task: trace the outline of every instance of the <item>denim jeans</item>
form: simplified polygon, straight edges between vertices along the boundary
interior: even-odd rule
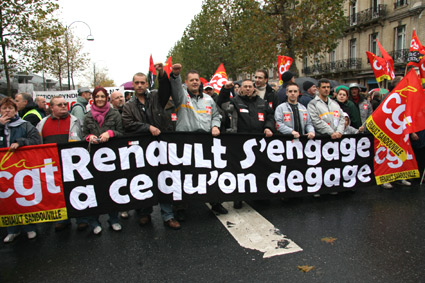
[[[100,222],[99,221],[99,216],[97,215],[98,216],[93,216],[87,217],[90,226],[93,230],[96,226],[101,226]],[[111,225],[119,222],[118,217],[118,212],[113,212],[108,214],[109,216],[109,218],[108,223]]]
[[[171,204],[167,203],[159,203],[161,210],[161,215],[164,222],[165,222],[173,218],[174,218],[173,209]],[[151,207],[146,207],[138,210],[136,210],[139,216],[139,217],[144,216],[150,215],[153,212],[153,208]]]
[[[36,225],[34,224],[28,224],[30,225],[25,225],[11,226],[7,227],[7,233],[10,234],[16,234],[20,232],[21,231],[27,232],[36,231]]]

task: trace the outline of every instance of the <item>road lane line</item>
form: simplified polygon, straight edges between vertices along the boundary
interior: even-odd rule
[[[233,202],[225,202],[221,204],[230,212],[228,214],[216,215],[219,220],[235,239],[242,247],[257,250],[264,253],[263,258],[267,258],[280,255],[302,251],[302,249],[296,243],[289,239],[284,235],[271,223],[245,202],[244,201],[242,209],[233,209]],[[207,205],[211,210],[211,207],[208,203]]]

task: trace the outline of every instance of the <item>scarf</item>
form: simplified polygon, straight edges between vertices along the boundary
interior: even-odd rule
[[[99,127],[102,127],[103,123],[104,123],[105,117],[108,112],[110,108],[110,106],[108,102],[106,102],[106,104],[102,107],[97,107],[97,106],[93,104],[91,107],[91,112],[94,119],[99,125]]]
[[[15,115],[9,122],[4,125],[4,129],[3,133],[1,133],[2,136],[6,138],[6,143],[9,147],[10,145],[10,128],[12,128],[17,127],[26,122],[27,121],[22,120],[18,115]]]
[[[264,99],[266,91],[266,86],[262,86],[264,87],[257,87],[257,95],[263,99]]]

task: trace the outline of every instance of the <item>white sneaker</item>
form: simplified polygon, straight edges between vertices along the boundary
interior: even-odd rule
[[[111,225],[112,229],[115,231],[121,231],[122,227],[119,223],[115,223]]]
[[[9,234],[5,237],[3,241],[5,242],[3,243],[9,243],[13,241],[15,241],[13,240],[21,234],[19,232],[15,234]]]
[[[96,235],[100,234],[102,230],[103,229],[99,226],[97,226],[93,229],[93,233]]]
[[[128,219],[129,217],[129,215],[127,211],[124,211],[120,213],[120,217],[124,219]]]
[[[411,182],[410,182],[406,180],[401,180],[400,179],[399,184],[406,186],[411,186]]]
[[[27,232],[27,235],[28,239],[33,239],[37,237],[37,233],[34,231],[29,231],[31,232]]]
[[[387,189],[392,189],[393,187],[391,183],[385,183],[381,185],[382,188]]]

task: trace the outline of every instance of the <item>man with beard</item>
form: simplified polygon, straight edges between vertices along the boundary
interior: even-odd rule
[[[118,91],[113,91],[110,97],[110,102],[113,107],[114,108],[118,110],[121,115],[122,113],[125,102],[125,99],[123,94],[122,93]]]

